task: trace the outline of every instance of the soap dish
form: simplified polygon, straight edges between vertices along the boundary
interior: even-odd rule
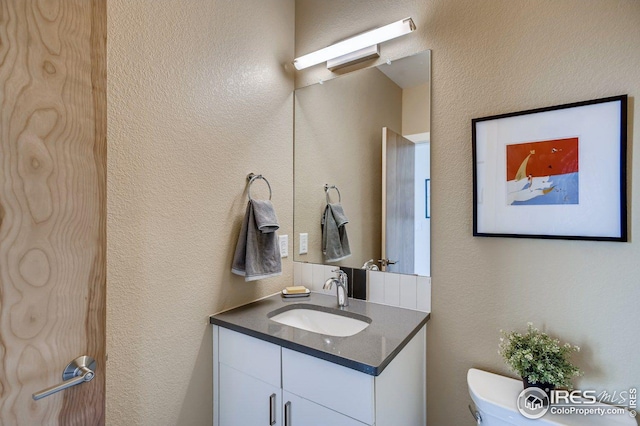
[[[304,297],[308,297],[310,294],[310,290],[308,289],[306,289],[306,291],[302,293],[290,293],[285,289],[283,289],[281,293],[283,298],[291,298]]]

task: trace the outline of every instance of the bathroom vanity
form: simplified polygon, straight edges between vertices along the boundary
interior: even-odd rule
[[[307,426],[312,425],[358,426],[367,425],[426,425],[426,323],[429,317],[427,313],[350,299],[350,306],[338,310],[335,296],[313,293],[306,299],[283,299],[279,294],[209,317],[213,328],[213,364],[214,426],[251,425]],[[347,336],[337,336],[352,320],[368,322],[364,329]],[[281,313],[293,314],[292,326],[273,320]]]

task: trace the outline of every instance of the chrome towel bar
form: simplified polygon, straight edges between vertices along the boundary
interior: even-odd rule
[[[251,185],[252,185],[254,181],[259,179],[264,180],[268,187],[269,191],[269,200],[273,199],[272,198],[272,190],[270,185],[267,179],[262,175],[261,174],[257,175],[253,173],[251,173],[247,176],[248,186],[249,184],[248,190],[248,194],[249,200],[252,200],[251,193]]]
[[[339,189],[334,185],[325,184],[324,187],[326,197],[326,201],[328,205],[330,203],[329,194],[329,190],[334,189],[335,189],[338,194],[339,198],[339,201],[337,202],[341,203],[341,195]]]

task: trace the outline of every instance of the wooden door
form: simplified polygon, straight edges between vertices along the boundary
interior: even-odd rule
[[[104,424],[105,353],[106,143],[106,0],[1,0],[0,5],[0,425],[81,425]],[[32,400],[32,393],[60,383],[65,365],[81,355],[92,356],[97,362],[94,379],[37,401]]]
[[[385,127],[383,131],[383,183],[382,258],[397,262],[386,267],[386,271],[399,273],[414,274],[415,230],[415,147],[414,143],[389,129]]]

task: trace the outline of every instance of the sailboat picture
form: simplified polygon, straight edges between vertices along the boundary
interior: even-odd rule
[[[538,205],[554,205],[579,204],[579,158],[578,153],[579,137],[566,138],[506,145],[506,173],[507,205],[515,206]]]
[[[613,241],[627,241],[627,171],[628,95],[604,98],[501,114],[472,119],[473,183],[473,236]]]

